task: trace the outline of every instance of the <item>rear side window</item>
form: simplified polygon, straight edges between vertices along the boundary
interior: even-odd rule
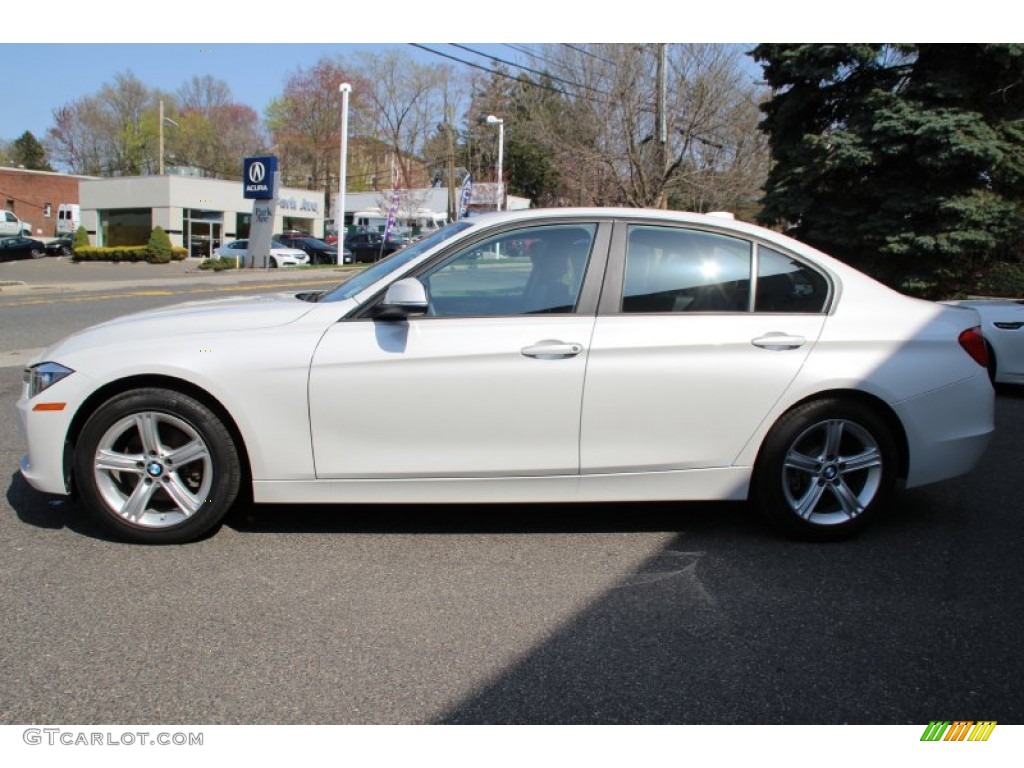
[[[828,281],[821,274],[802,263],[771,248],[758,246],[758,277],[755,304],[755,311],[765,313],[820,313],[824,311],[829,291]]]
[[[752,244],[747,241],[716,234],[675,228],[651,226],[631,226],[629,230],[621,311],[625,313],[744,312],[749,310],[752,254]]]

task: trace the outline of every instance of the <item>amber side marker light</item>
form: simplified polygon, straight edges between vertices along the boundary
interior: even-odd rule
[[[66,403],[62,402],[51,402],[47,403],[39,403],[33,406],[33,411],[61,411],[66,407]]]

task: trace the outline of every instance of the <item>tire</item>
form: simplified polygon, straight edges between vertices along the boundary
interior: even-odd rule
[[[271,256],[269,260],[269,267],[272,268],[278,268],[279,266],[277,259],[275,257]]]
[[[763,444],[755,467],[751,497],[757,508],[779,531],[796,538],[818,541],[838,540],[855,535],[877,515],[894,488],[897,471],[898,450],[891,429],[875,411],[860,402],[838,398],[827,398],[802,404],[783,415],[769,433]]]
[[[67,246],[61,246],[59,252],[59,256],[67,256],[71,255],[71,249]]]
[[[75,479],[84,504],[107,531],[124,540],[150,544],[175,544],[195,540],[218,525],[238,496],[241,480],[240,460],[233,439],[222,421],[206,405],[187,395],[167,389],[147,388],[122,393],[105,402],[86,422],[75,449]]]
[[[42,250],[33,248],[30,252],[31,258],[38,259],[42,258],[46,256],[45,250]]]
[[[989,378],[992,383],[995,384],[998,371],[996,355],[994,350],[990,344],[986,341],[986,345],[988,356],[988,362],[987,369]]]

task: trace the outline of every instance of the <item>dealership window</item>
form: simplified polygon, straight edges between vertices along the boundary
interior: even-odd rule
[[[102,245],[109,247],[146,245],[152,232],[152,209],[123,209],[103,211],[99,212],[100,224],[102,235]]]
[[[236,216],[236,220],[235,237],[242,239],[248,238],[250,232],[252,213],[247,214],[239,213]]]

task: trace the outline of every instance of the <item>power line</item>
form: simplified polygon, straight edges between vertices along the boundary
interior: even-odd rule
[[[431,48],[422,44],[410,43],[410,45],[433,54],[485,72],[530,86],[550,91],[564,97],[570,96],[566,92],[554,87],[487,67]],[[609,104],[606,100],[597,101],[580,95],[578,98],[601,104]]]
[[[553,65],[560,66],[559,63],[529,48],[522,46],[511,44],[500,44],[511,49],[532,59],[538,59]]]
[[[608,64],[614,65],[614,63],[608,59],[597,55],[583,48],[570,44],[563,43],[562,45],[570,49]]]
[[[529,67],[494,56],[483,53],[461,44],[449,43],[452,46],[468,52],[472,54],[491,59],[507,65],[512,66],[567,85],[588,90],[605,97],[611,96],[610,94],[595,88],[559,77],[553,75],[549,72],[540,71]]]

